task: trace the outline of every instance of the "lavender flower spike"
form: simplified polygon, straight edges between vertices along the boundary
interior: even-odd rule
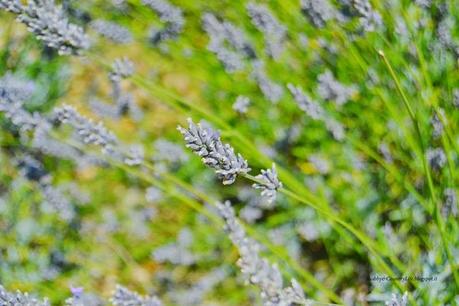
[[[205,164],[216,171],[218,178],[222,180],[224,185],[230,185],[234,182],[238,174],[247,174],[250,170],[246,160],[239,154],[236,155],[233,148],[228,144],[223,144],[218,133],[210,128],[204,128],[199,124],[195,125],[189,117],[188,121],[189,125],[188,129],[178,126],[178,130],[182,133],[186,142],[186,146],[192,150],[196,154],[200,156]]]
[[[269,10],[265,5],[257,4],[253,2],[249,2],[246,7],[249,15],[251,17],[252,23],[256,26],[258,30],[262,32],[264,36],[265,48],[267,55],[276,60],[281,54],[284,48],[283,43],[286,38],[287,34],[286,28],[281,24]]]
[[[291,286],[284,288],[282,276],[277,266],[270,263],[259,254],[259,246],[256,242],[247,236],[244,229],[235,216],[235,213],[228,200],[224,203],[217,203],[217,207],[221,216],[225,222],[225,229],[228,233],[231,240],[239,251],[240,257],[237,263],[247,280],[258,287],[261,291],[261,296],[264,306],[290,306],[291,304],[310,305],[310,301],[305,298],[304,293],[297,281],[293,279],[291,281]]]
[[[69,105],[64,105],[64,106],[56,108],[54,112],[56,121],[68,124],[76,129],[78,137],[86,144],[93,144],[101,147],[103,153],[113,153],[113,147],[117,142],[116,136],[105,127],[101,122],[95,123],[90,119],[83,116],[76,111],[76,109]]]
[[[253,188],[261,190],[261,195],[267,199],[268,203],[272,203],[275,201],[278,189],[282,187],[282,183],[278,179],[277,172],[274,163],[271,169],[261,170],[261,174],[257,175],[256,177],[260,182],[253,184]]]
[[[27,306],[31,305],[36,306],[50,306],[49,302],[45,299],[46,300],[39,300],[28,295],[30,294],[26,293],[23,293],[19,291],[16,291],[16,293],[12,293],[5,290],[5,289],[1,284],[0,286],[0,305],[5,306],[11,306],[22,305]]]
[[[60,55],[78,54],[83,50],[88,49],[90,45],[90,40],[84,32],[82,28],[69,22],[61,6],[55,5],[54,0],[31,0],[27,1],[27,5],[23,5],[19,0],[0,0],[0,9],[4,9],[17,15],[17,20],[25,24],[30,32],[34,33],[38,39],[43,41],[46,45],[57,50]]]
[[[155,296],[147,297],[142,296],[135,292],[133,292],[122,286],[117,285],[114,293],[111,299],[111,303],[115,306],[163,306],[162,302]]]

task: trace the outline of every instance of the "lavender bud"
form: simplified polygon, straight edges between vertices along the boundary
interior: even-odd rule
[[[228,144],[223,144],[217,132],[209,128],[204,128],[199,124],[195,125],[189,117],[188,122],[189,125],[188,129],[178,126],[178,129],[183,136],[186,143],[186,147],[190,148],[193,152],[201,157],[203,162],[208,166],[216,170],[218,178],[222,180],[224,185],[233,184],[238,174],[247,174],[250,170],[246,160],[244,160],[240,154],[235,154],[233,148]]]
[[[278,189],[282,187],[282,183],[278,180],[277,173],[276,169],[274,163],[271,169],[261,170],[261,174],[257,175],[256,178],[261,181],[253,184],[253,188],[261,190],[261,195],[267,199],[268,203],[272,203],[275,201]]]

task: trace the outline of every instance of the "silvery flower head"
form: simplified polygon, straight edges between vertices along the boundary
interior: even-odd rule
[[[280,182],[278,178],[276,169],[274,163],[271,169],[261,170],[261,174],[257,175],[256,179],[260,181],[254,184],[253,183],[253,188],[261,190],[261,195],[267,199],[268,203],[272,203],[275,201],[278,189],[282,187],[282,182]]]
[[[248,97],[242,96],[238,96],[232,107],[235,111],[241,114],[245,114],[247,111],[250,104],[250,100]]]
[[[88,49],[90,45],[89,39],[84,32],[82,28],[69,22],[62,7],[55,4],[54,0],[31,0],[27,1],[27,5],[22,5],[20,1],[10,0],[12,1],[4,0],[0,2],[0,8],[5,9],[17,14],[17,19],[26,25],[29,31],[33,33],[49,47],[58,50],[58,53],[62,55],[78,54],[83,50]]]
[[[91,28],[101,35],[111,40],[116,43],[123,44],[127,44],[132,42],[133,38],[131,32],[126,28],[116,23],[98,19],[100,20],[95,20],[91,22]]]
[[[444,151],[440,148],[429,148],[426,153],[426,157],[428,162],[430,166],[433,170],[438,171],[442,169],[446,163],[447,160]]]
[[[253,24],[264,34],[265,47],[267,55],[275,59],[277,59],[281,54],[284,48],[283,43],[286,37],[287,32],[285,27],[279,22],[265,5],[257,4],[253,2],[249,2],[246,7]]]
[[[194,153],[201,157],[203,162],[208,166],[216,170],[218,178],[222,180],[224,185],[233,184],[238,174],[244,175],[250,171],[246,160],[239,154],[234,153],[234,149],[228,144],[223,144],[218,133],[210,128],[204,128],[199,124],[194,124],[192,120],[188,119],[189,128],[184,128],[178,125],[178,129],[183,136],[186,143],[186,147],[190,148]]]
[[[324,27],[328,21],[334,19],[337,15],[336,9],[332,6],[328,0],[301,0],[301,9],[302,13],[308,17],[310,21],[315,27],[320,28]]]
[[[163,306],[162,302],[155,296],[142,296],[137,293],[130,290],[120,285],[117,285],[115,290],[110,300],[114,306]]]

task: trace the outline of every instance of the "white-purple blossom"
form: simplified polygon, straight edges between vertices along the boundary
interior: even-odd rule
[[[17,0],[0,0],[0,9],[4,9],[17,15],[17,20],[25,24],[30,32],[36,35],[38,39],[43,41],[47,46],[56,49],[62,55],[78,54],[83,50],[88,49],[91,42],[81,27],[69,22],[61,6],[55,4],[54,0],[28,0],[26,6]]]
[[[200,125],[202,124],[194,124],[192,120],[188,119],[189,128],[184,128],[178,125],[178,129],[183,136],[186,143],[186,147],[190,148],[194,153],[201,157],[203,162],[208,166],[215,169],[218,178],[222,180],[224,185],[228,185],[233,183],[238,175],[244,175],[250,171],[247,162],[240,154],[236,154],[233,148],[228,144],[223,144],[218,133],[210,128],[205,128]]]

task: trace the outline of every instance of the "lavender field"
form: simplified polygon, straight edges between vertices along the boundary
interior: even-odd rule
[[[424,305],[459,305],[459,226],[457,196],[459,181],[459,6],[458,0],[259,0],[0,0],[0,306],[167,306]]]

